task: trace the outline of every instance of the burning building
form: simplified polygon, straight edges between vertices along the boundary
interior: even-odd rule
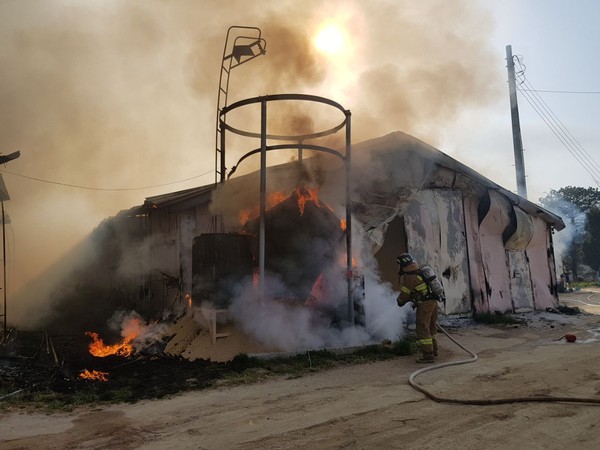
[[[148,318],[188,308],[220,312],[237,320],[254,322],[244,329],[248,336],[265,333],[274,314],[264,308],[286,308],[288,315],[303,316],[307,329],[317,323],[319,329],[338,326],[345,318],[343,281],[346,275],[343,246],[343,202],[336,196],[341,176],[339,166],[317,157],[267,167],[274,188],[268,192],[265,218],[267,239],[266,254],[272,304],[258,304],[247,294],[256,289],[257,265],[257,171],[221,183],[150,197],[141,205],[122,212],[99,227],[100,260],[89,265],[94,277],[104,289],[102,309],[133,309]],[[503,188],[444,153],[408,135],[398,132],[354,145],[352,208],[354,220],[355,268],[364,275],[354,280],[354,304],[360,335],[339,342],[361,344],[373,337],[395,337],[403,319],[400,313],[389,325],[381,326],[383,315],[388,322],[392,311],[399,311],[394,301],[397,278],[396,255],[407,251],[434,268],[442,280],[448,298],[442,312],[448,315],[467,315],[485,311],[516,312],[542,310],[556,305],[557,296],[552,233],[565,227],[561,218]],[[271,343],[273,349],[330,345],[340,343],[325,337],[281,345],[283,332]],[[220,317],[215,313],[206,323],[212,323],[213,343]],[[79,316],[87,331],[95,326]],[[279,326],[289,329],[293,327],[287,318]]]

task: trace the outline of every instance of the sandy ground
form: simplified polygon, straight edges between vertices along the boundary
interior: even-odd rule
[[[188,393],[168,399],[79,410],[69,414],[7,413],[0,416],[0,449],[227,449],[342,449],[392,448],[413,449],[506,449],[600,449],[600,406],[575,403],[517,403],[494,406],[477,406],[436,403],[410,387],[407,382],[409,375],[423,366],[414,363],[414,357],[402,357],[390,361],[345,367],[292,379],[274,379],[251,385],[218,388]],[[600,315],[571,316],[544,312],[526,315],[528,326],[455,326],[451,320],[447,322],[447,331],[462,344],[479,355],[478,362],[438,369],[419,375],[417,382],[437,395],[459,399],[544,395],[600,398]],[[584,308],[590,312],[600,313],[600,292],[578,292],[561,296],[561,303]],[[440,362],[454,361],[470,357],[442,334]],[[560,338],[567,333],[575,334],[578,340],[571,344]]]

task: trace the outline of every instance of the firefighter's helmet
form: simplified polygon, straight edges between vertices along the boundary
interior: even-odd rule
[[[404,253],[397,257],[397,262],[400,266],[401,269],[414,263],[416,263],[414,259],[411,254],[406,253]]]
[[[419,266],[415,259],[409,253],[404,253],[397,257],[397,262],[399,265],[399,273],[411,273],[419,270]]]

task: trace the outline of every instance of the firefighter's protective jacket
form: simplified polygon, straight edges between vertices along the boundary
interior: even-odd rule
[[[437,348],[436,325],[437,321],[438,307],[435,295],[431,291],[424,278],[418,265],[414,262],[402,268],[399,281],[400,287],[400,293],[397,300],[399,306],[404,306],[407,302],[412,301],[416,306],[417,311],[416,316],[416,333],[423,355],[419,362],[431,362],[437,353]]]
[[[429,299],[430,290],[427,284],[421,275],[419,267],[416,263],[412,263],[404,268],[400,275],[399,283],[400,285],[400,293],[397,299],[398,306],[403,306],[410,301],[417,303],[419,301]]]

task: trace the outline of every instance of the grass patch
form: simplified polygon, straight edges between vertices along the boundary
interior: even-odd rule
[[[592,281],[586,282],[580,281],[582,282],[574,282],[570,283],[571,288],[576,289],[578,289],[590,287],[598,287],[599,285],[600,284],[596,281]]]
[[[156,399],[183,392],[221,385],[251,384],[272,377],[283,376],[289,378],[297,378],[313,372],[327,370],[338,366],[375,362],[414,354],[417,350],[416,338],[411,335],[397,342],[361,347],[349,352],[322,350],[309,351],[289,357],[278,357],[271,359],[261,359],[241,354],[228,363],[219,363],[207,361],[192,361],[164,358],[155,358],[116,367],[109,371],[109,382],[96,382],[60,377],[64,381],[58,389],[56,384],[19,385],[23,377],[15,380],[0,389],[0,396],[22,389],[20,393],[0,401],[0,410],[23,409],[35,409],[47,412],[70,411],[79,406],[132,402],[144,399]]]
[[[517,324],[521,325],[526,323],[525,321],[514,318],[512,315],[495,311],[496,312],[477,313],[473,315],[473,318],[476,323],[489,324]]]

